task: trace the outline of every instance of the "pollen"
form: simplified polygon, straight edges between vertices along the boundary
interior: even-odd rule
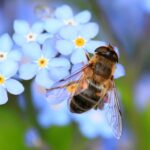
[[[5,77],[2,75],[0,75],[0,85],[4,84],[5,82]]]
[[[36,34],[32,33],[28,33],[26,36],[26,38],[28,42],[32,42],[36,40]]]
[[[75,93],[78,87],[78,85],[79,84],[75,83],[73,84],[72,84],[67,87],[67,91],[70,93]]]
[[[46,58],[42,57],[38,59],[37,63],[40,68],[46,68],[48,65],[48,61],[50,61]]]
[[[7,55],[5,52],[0,52],[0,61],[2,61],[6,59]]]
[[[84,38],[80,37],[77,38],[73,41],[76,47],[79,48],[84,47],[86,43],[86,40]]]

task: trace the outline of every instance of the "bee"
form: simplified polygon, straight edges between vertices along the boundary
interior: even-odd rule
[[[100,109],[105,111],[106,118],[114,133],[115,137],[119,139],[121,135],[122,131],[122,120],[117,91],[115,85],[114,78],[114,74],[116,67],[117,62],[118,64],[118,56],[113,46],[109,44],[105,46],[101,46],[96,49],[94,55],[90,58],[88,54],[86,54],[88,61],[89,62],[82,67],[82,68],[77,71],[73,73],[68,77],[55,84],[52,88],[47,90],[47,98],[49,102],[54,103],[58,103],[64,100],[68,100],[69,102],[70,111],[74,113],[80,114],[85,112],[93,108],[94,109]]]

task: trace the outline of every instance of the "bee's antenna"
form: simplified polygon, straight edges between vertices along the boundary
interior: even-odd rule
[[[85,48],[84,50],[85,54],[88,61],[90,61],[90,57],[89,54]]]

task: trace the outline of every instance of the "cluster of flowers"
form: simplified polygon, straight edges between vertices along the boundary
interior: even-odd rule
[[[78,123],[83,134],[90,138],[95,137],[103,133],[107,136],[110,135],[110,130],[108,129],[103,117],[100,112],[92,110],[84,114],[79,116],[73,115],[68,115],[68,110],[65,103],[56,106],[52,106],[50,108],[45,99],[45,93],[43,93],[44,89],[50,88],[53,84],[60,80],[69,75],[71,71],[75,66],[79,64],[87,61],[85,51],[89,53],[93,54],[95,49],[100,46],[108,44],[101,41],[93,40],[97,35],[99,31],[98,24],[94,22],[90,22],[91,18],[91,13],[86,10],[81,12],[74,16],[72,10],[68,5],[64,5],[57,8],[50,17],[43,20],[39,20],[30,26],[26,20],[16,20],[14,23],[14,33],[12,38],[7,34],[0,36],[0,105],[8,102],[7,91],[12,94],[17,95],[21,94],[24,90],[23,85],[17,80],[29,80],[34,79],[31,89],[32,91],[33,101],[36,108],[39,112],[37,118],[39,122],[43,127],[47,127],[51,125],[65,125],[69,123],[72,119]],[[119,77],[124,75],[124,69],[122,65],[118,65],[116,70],[115,77]],[[64,108],[60,110],[55,108],[61,108],[62,105]],[[116,50],[118,54],[118,50],[116,49]]]

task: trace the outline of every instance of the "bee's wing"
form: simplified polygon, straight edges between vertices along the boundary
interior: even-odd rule
[[[114,85],[112,90],[108,91],[107,95],[108,99],[107,104],[106,102],[104,106],[104,110],[106,117],[106,118],[108,122],[108,123],[112,129],[114,136],[118,139],[119,139],[122,133],[122,121],[121,112],[119,104],[119,100],[117,91],[115,87],[115,84],[113,83]]]
[[[68,92],[67,87],[71,85],[72,84],[77,83],[81,80],[83,73],[83,69],[84,69],[89,66],[87,65],[83,67],[79,70],[73,73],[69,76],[53,85],[53,87],[49,89],[47,89],[47,94],[46,92],[47,99],[50,104],[57,104],[65,100],[68,100],[72,98],[72,97],[75,93]]]

